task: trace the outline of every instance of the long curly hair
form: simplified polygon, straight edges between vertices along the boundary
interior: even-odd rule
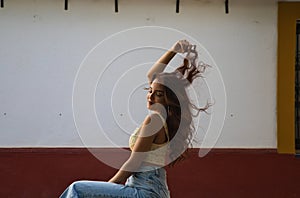
[[[201,63],[197,63],[197,52],[196,52],[192,59],[188,57],[184,58],[183,64],[174,71],[170,73],[165,72],[157,74],[155,77],[158,83],[162,84],[165,88],[165,92],[166,110],[167,114],[166,123],[167,123],[170,140],[169,149],[169,154],[167,162],[170,166],[174,166],[178,162],[184,159],[188,156],[188,147],[192,147],[192,141],[194,136],[195,130],[193,122],[193,117],[198,116],[200,112],[206,112],[210,105],[208,102],[205,107],[200,108],[193,104],[191,102],[186,91],[187,89],[197,77],[201,77],[205,70],[208,65]],[[193,114],[193,111],[196,112],[196,114]]]

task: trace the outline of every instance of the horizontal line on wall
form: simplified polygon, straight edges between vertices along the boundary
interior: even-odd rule
[[[42,147],[44,148],[0,148],[0,154],[3,153],[52,153],[71,154],[75,154],[88,153],[92,151],[94,153],[112,152],[115,153],[121,152],[125,150],[129,150],[129,148],[64,148],[66,147],[58,148],[46,148]],[[209,153],[215,153],[213,154],[224,153],[239,153],[252,154],[265,153],[263,154],[270,153],[277,153],[277,149],[269,148],[214,148],[209,151]],[[190,148],[189,151],[194,154],[199,152],[199,148]]]

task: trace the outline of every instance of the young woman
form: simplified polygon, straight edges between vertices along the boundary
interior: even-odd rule
[[[194,130],[192,122],[193,114],[193,110],[197,111],[197,116],[200,111],[204,111],[208,107],[202,108],[198,108],[190,102],[186,89],[193,81],[197,77],[206,70],[204,65],[199,66],[197,62],[197,53],[194,46],[185,40],[180,40],[157,61],[147,73],[149,84],[147,99],[147,107],[152,113],[146,117],[141,125],[131,136],[129,141],[129,145],[132,152],[129,158],[120,169],[108,182],[90,181],[78,181],[71,184],[64,192],[60,198],[94,197],[127,198],[169,198],[170,194],[167,186],[165,165],[173,165],[180,160],[184,159],[186,150],[191,143]],[[176,53],[187,53],[182,65],[173,72],[169,73],[163,72],[165,68]]]

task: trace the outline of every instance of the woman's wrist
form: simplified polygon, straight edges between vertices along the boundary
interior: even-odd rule
[[[170,48],[167,52],[175,54],[179,53],[172,47],[173,48]]]
[[[166,53],[168,56],[173,57],[178,53],[178,51],[177,53],[174,49],[170,48]]]

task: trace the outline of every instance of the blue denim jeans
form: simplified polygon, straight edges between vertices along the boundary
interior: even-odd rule
[[[152,170],[133,173],[127,180],[125,185],[106,182],[96,181],[77,181],[71,184],[64,192],[59,198],[169,198],[170,196],[167,185],[166,180],[166,172],[164,168],[159,168]]]

